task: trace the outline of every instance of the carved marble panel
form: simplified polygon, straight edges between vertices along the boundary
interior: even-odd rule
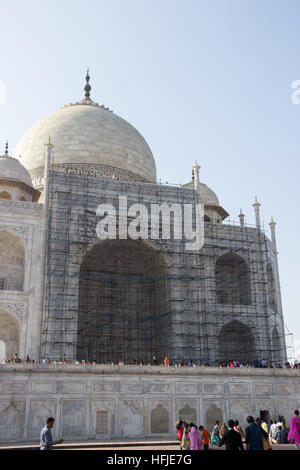
[[[268,396],[268,395],[272,394],[272,388],[273,390],[272,384],[254,384],[254,393],[258,395],[261,394]]]
[[[171,384],[165,383],[149,383],[148,386],[148,391],[151,393],[171,393]]]
[[[33,399],[30,401],[29,422],[28,437],[29,437],[38,441],[41,429],[45,426],[47,418],[51,416],[56,418],[56,399],[43,398],[45,399]]]
[[[108,382],[104,381],[102,382],[98,381],[100,382],[95,382],[91,384],[91,392],[94,393],[109,393],[114,391],[114,383],[112,382]]]
[[[25,401],[21,400],[19,401],[13,400],[15,401],[0,401],[0,442],[8,442],[11,440],[22,439],[24,430],[25,408]]]
[[[297,390],[297,389],[295,384],[288,384],[280,383],[282,384],[277,384],[276,389],[277,387],[277,393],[281,395],[281,394],[288,395],[292,395],[296,394]]]
[[[224,384],[216,383],[204,383],[203,386],[203,392],[206,394],[214,394],[212,395],[219,394],[224,394]]]
[[[94,400],[91,402],[90,421],[90,436],[96,438],[97,436],[101,437],[105,436],[114,435],[114,400]]]
[[[143,393],[143,383],[141,382],[121,382],[121,392],[138,393]]]
[[[62,403],[62,435],[65,437],[69,437],[71,436],[75,438],[80,437],[85,435],[86,404],[86,400],[74,399],[65,399]]]
[[[198,394],[198,385],[197,383],[189,382],[181,381],[183,382],[176,382],[176,393]]]
[[[230,383],[229,386],[229,394],[249,394],[249,384],[247,383]]]
[[[25,393],[26,391],[26,382],[24,381],[10,381],[6,382],[6,380],[2,385],[2,390],[3,394],[8,393]]]
[[[137,436],[143,434],[143,415],[144,411],[143,404],[142,400],[129,399],[120,401],[120,413],[121,417],[120,428],[121,436]]]

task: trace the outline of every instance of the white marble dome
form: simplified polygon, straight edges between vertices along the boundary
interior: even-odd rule
[[[200,182],[200,186],[199,191],[200,195],[200,199],[203,204],[216,206],[220,206],[219,200],[214,191],[206,185],[204,183]],[[182,186],[185,188],[193,190],[192,189],[194,188],[194,184],[195,183],[191,182]]]
[[[143,137],[132,125],[109,110],[91,101],[87,104],[81,102],[66,106],[42,119],[26,132],[14,151],[15,156],[22,156],[22,162],[29,171],[44,166],[45,158],[45,145],[48,141],[50,136],[53,147],[53,164],[82,164],[103,165],[117,168],[123,171],[132,173],[149,182],[156,182],[156,166],[151,150]]]
[[[5,179],[19,181],[25,183],[30,186],[32,186],[32,181],[29,173],[27,170],[18,160],[7,155],[3,155],[5,156],[0,156],[0,178]]]

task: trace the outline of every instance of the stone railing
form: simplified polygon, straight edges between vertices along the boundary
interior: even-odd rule
[[[244,376],[287,377],[300,377],[300,369],[274,368],[237,367],[235,368],[225,367],[193,366],[175,366],[153,365],[122,365],[124,366],[109,364],[66,364],[53,362],[49,364],[31,363],[21,362],[23,363],[0,363],[0,372],[13,371],[49,372],[53,371],[69,373],[76,372],[86,373],[123,374],[150,374],[173,375],[208,375],[231,376]]]

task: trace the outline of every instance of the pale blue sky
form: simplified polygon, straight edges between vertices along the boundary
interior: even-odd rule
[[[149,143],[156,161],[158,178],[173,183],[184,183],[190,180],[193,161],[196,157],[201,167],[200,178],[217,193],[223,206],[235,221],[241,207],[248,223],[254,223],[253,201],[256,194],[261,204],[261,217],[267,229],[272,215],[276,222],[283,304],[286,324],[300,344],[300,320],[298,302],[300,256],[298,250],[300,224],[298,215],[299,193],[300,105],[291,104],[292,82],[300,79],[300,2],[291,0],[88,0],[84,2],[77,0],[0,0],[1,23],[0,34],[0,80],[6,84],[6,103],[0,106],[0,145],[3,149],[7,138],[12,150],[25,131],[37,121],[65,104],[82,98],[85,72],[90,67],[92,99],[109,107],[136,127]]]

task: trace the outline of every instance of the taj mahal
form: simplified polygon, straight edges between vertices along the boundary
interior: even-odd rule
[[[272,364],[284,365],[287,359],[274,219],[270,220],[270,238],[263,229],[260,218],[260,204],[256,198],[253,204],[254,225],[247,224],[241,209],[238,224],[228,221],[229,214],[213,190],[204,183],[197,161],[191,165],[191,180],[181,185],[168,185],[157,181],[155,160],[146,141],[135,128],[104,105],[100,105],[91,99],[90,77],[87,73],[83,99],[65,106],[37,122],[21,139],[12,154],[7,144],[0,159],[0,356],[0,442],[34,440],[47,416],[55,416],[57,432],[68,439],[94,439],[118,436],[172,436],[177,416],[210,427],[215,419],[228,419],[234,402],[236,418],[242,421],[249,414],[265,414],[271,418],[280,412],[288,418],[300,404],[299,371],[276,368],[258,369],[250,367],[256,359],[266,359]],[[96,232],[99,204],[110,204],[117,207],[121,195],[131,204],[202,204],[204,209],[204,244],[201,249],[191,251],[184,249],[184,240],[174,237],[153,239],[99,239]],[[215,367],[216,363],[226,363],[233,359],[245,366],[233,369]],[[23,359],[30,355],[31,363],[8,362],[16,355]],[[170,359],[170,367],[162,365],[165,355]],[[158,365],[153,365],[153,357],[157,357]]]

